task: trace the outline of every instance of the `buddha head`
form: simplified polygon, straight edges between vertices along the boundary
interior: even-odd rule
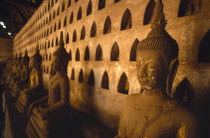
[[[61,30],[60,39],[59,46],[57,50],[53,53],[52,62],[52,70],[57,72],[58,71],[66,73],[67,72],[67,68],[69,60],[69,55],[66,51],[64,47],[63,34],[63,33]]]
[[[27,52],[27,49],[26,49],[24,57],[22,59],[22,63],[24,66],[28,66],[29,64],[30,59]]]
[[[152,29],[147,36],[146,39],[142,40],[139,44],[137,48],[137,73],[138,79],[142,89],[151,90],[161,89],[165,92],[170,96],[171,94],[171,89],[174,77],[176,73],[178,66],[178,45],[176,41],[169,35],[165,29],[166,23],[165,16],[163,13],[163,7],[162,0],[157,0],[157,1],[155,9],[154,19],[155,19],[152,25]]]
[[[31,57],[31,62],[30,63],[32,68],[40,69],[42,62],[42,58],[39,52],[39,50],[38,45],[37,45],[35,54]]]

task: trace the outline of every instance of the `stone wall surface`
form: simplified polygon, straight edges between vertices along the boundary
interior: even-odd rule
[[[70,95],[70,105],[77,109],[90,114],[117,132],[122,104],[127,95],[120,92],[117,86],[129,88],[128,94],[138,93],[140,89],[136,73],[136,61],[131,61],[130,56],[135,56],[135,46],[145,38],[151,29],[151,24],[144,24],[146,18],[149,18],[150,13],[145,12],[148,5],[149,0],[119,0],[117,3],[116,0],[105,0],[105,7],[99,10],[98,9],[99,0],[68,0],[45,0],[27,23],[14,39],[14,48],[13,55],[20,52],[24,53],[25,49],[28,49],[29,56],[33,55],[37,45],[39,46],[40,52],[43,58],[42,66],[43,72],[43,79],[45,87],[48,88],[48,84],[50,75],[52,54],[57,48],[56,43],[58,43],[60,38],[60,31],[64,33],[65,48],[70,53],[71,57],[68,67],[68,74],[70,81],[71,88]],[[202,3],[200,4],[201,10],[197,13],[182,17],[178,17],[178,11],[182,6],[180,1],[163,0],[164,6],[164,10],[167,21],[166,31],[179,43],[179,55],[180,65],[173,85],[176,86],[185,78],[189,81],[197,97],[201,97],[203,91],[208,94],[210,85],[210,62],[199,62],[200,48],[205,34],[208,38],[204,44],[208,43],[208,51],[210,46],[209,32],[210,26],[210,11],[209,13],[210,4],[210,0],[202,0]],[[128,83],[125,87],[120,79],[124,72],[127,78]],[[92,2],[92,13],[87,16],[87,9],[90,2]],[[94,84],[89,82],[89,77],[92,69],[94,76]],[[107,79],[102,79],[106,71],[108,75],[108,88],[103,86],[107,86]],[[109,33],[104,34],[104,24]],[[117,61],[111,61],[113,55]],[[117,50],[116,45],[118,45],[119,51],[119,57]],[[101,46],[102,55],[100,51],[99,45]],[[73,20],[71,24],[72,14],[73,12]],[[111,50],[115,44],[115,50]],[[95,59],[99,56],[99,62]],[[68,5],[69,1],[71,1],[70,7]],[[81,40],[81,36],[86,36]],[[88,46],[89,54],[86,49]],[[81,19],[77,19],[81,15]],[[65,9],[62,11],[62,6]],[[94,37],[94,30],[96,34]],[[105,24],[107,18],[107,24]]]

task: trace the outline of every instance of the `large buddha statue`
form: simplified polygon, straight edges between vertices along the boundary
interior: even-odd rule
[[[42,73],[41,69],[42,59],[41,54],[40,56],[38,46],[36,52],[31,58],[31,64],[32,70],[29,77],[29,87],[24,89],[20,91],[20,94],[17,100],[15,105],[19,112],[23,113],[27,112],[29,105],[38,99],[44,96],[45,95],[45,91],[43,90],[42,79]]]
[[[185,107],[182,102],[174,99],[171,91],[174,78],[179,64],[178,59],[178,45],[176,41],[169,35],[165,29],[166,23],[165,17],[163,13],[163,7],[162,0],[158,0],[155,9],[155,19],[153,24],[152,29],[147,36],[147,38],[141,41],[137,48],[137,66],[137,74],[139,82],[141,86],[141,93],[129,95],[126,99],[123,106],[120,121],[118,135],[116,138],[176,138],[198,138],[196,126],[197,122],[193,114],[187,109]]]
[[[27,88],[29,83],[29,77],[30,73],[29,64],[30,58],[28,56],[27,51],[26,49],[24,57],[22,59],[22,69],[20,75],[20,80],[19,80],[15,82],[11,93],[13,97],[17,97],[19,94],[20,90],[24,89],[22,88]]]
[[[30,107],[29,113],[27,114],[31,114],[28,125],[27,126],[27,132],[29,136],[30,137],[34,137],[34,135],[41,137],[47,137],[51,138],[52,137],[56,137],[54,134],[58,133],[58,129],[66,125],[60,125],[66,122],[65,116],[66,117],[65,109],[69,103],[69,96],[70,88],[69,79],[67,75],[67,67],[69,60],[69,56],[64,47],[63,36],[62,32],[61,31],[59,47],[58,48],[53,54],[52,61],[52,65],[53,69],[56,73],[50,80],[49,92],[49,96],[48,96],[37,101],[33,103]],[[60,133],[60,137],[62,137]]]

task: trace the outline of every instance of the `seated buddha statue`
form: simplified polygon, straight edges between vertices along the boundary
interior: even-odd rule
[[[179,64],[178,57],[178,51],[179,51],[177,42],[169,35],[165,29],[166,23],[165,17],[163,13],[163,7],[162,0],[158,0],[155,9],[155,19],[152,25],[152,29],[147,36],[146,39],[142,40],[139,44],[137,48],[137,57],[136,59],[137,75],[141,88],[141,93],[129,95],[125,100],[122,109],[122,113],[120,117],[120,121],[118,134],[115,138],[184,138],[198,138],[197,127],[197,122],[196,118],[192,112],[186,108],[182,101],[176,100],[171,94],[172,88],[172,84]]]
[[[66,117],[65,109],[69,103],[68,101],[70,88],[69,79],[67,75],[67,67],[69,60],[69,56],[64,47],[63,36],[62,32],[61,31],[59,46],[57,50],[53,53],[52,62],[53,71],[55,71],[55,75],[52,75],[49,86],[49,96],[48,96],[37,101],[30,105],[30,109],[28,113],[29,114],[31,114],[26,130],[29,137],[33,137],[35,135],[34,134],[39,137],[46,137],[52,138],[50,137],[55,137],[54,134],[58,132],[57,128],[61,128],[59,126],[66,121],[65,117]]]
[[[42,73],[41,69],[42,59],[41,55],[39,53],[38,46],[36,52],[31,58],[31,65],[32,69],[30,74],[29,77],[29,81],[28,88],[26,88],[20,91],[20,94],[17,100],[15,105],[19,112],[23,113],[27,112],[29,105],[38,99],[44,96],[45,95],[45,91],[43,90],[42,79]]]
[[[6,78],[7,81],[8,82],[5,82],[9,84],[12,78],[16,76],[17,66],[17,59],[18,61],[17,52],[16,55],[13,59],[12,62],[11,72],[9,74],[8,72],[6,76],[7,80]]]
[[[21,64],[22,59],[22,55],[21,52],[18,58],[17,57],[16,67],[14,71],[15,71],[15,75],[11,78],[9,85],[9,88],[12,89],[14,85],[15,82],[19,80],[20,80],[22,67],[22,62]]]
[[[27,88],[29,83],[29,77],[30,73],[29,64],[30,58],[28,56],[27,51],[26,49],[24,57],[22,59],[22,63],[21,61],[22,67],[22,69],[20,75],[20,80],[15,82],[11,93],[13,97],[17,97],[19,94],[20,90],[24,89],[22,88]]]

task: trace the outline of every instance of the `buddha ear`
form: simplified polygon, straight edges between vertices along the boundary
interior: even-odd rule
[[[173,98],[172,92],[173,94],[172,90],[172,86],[174,78],[178,69],[179,61],[177,58],[173,60],[172,61],[169,66],[167,78],[166,83],[166,91],[167,95]]]

